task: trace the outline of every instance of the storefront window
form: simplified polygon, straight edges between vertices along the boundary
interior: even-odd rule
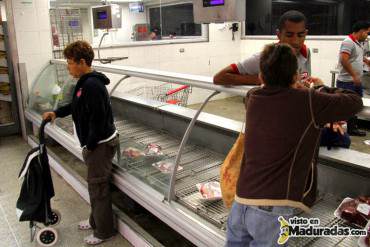
[[[246,12],[245,35],[275,35],[279,18],[283,13],[289,10],[296,10],[300,11],[306,15],[308,21],[307,26],[309,30],[309,35],[345,35],[351,32],[351,27],[357,20],[369,20],[370,5],[370,1],[364,0],[314,0],[310,1],[298,0],[246,0]]]
[[[161,34],[161,36],[165,37],[188,36],[201,36],[201,24],[194,24],[193,7],[193,3],[188,3],[186,4],[177,4],[173,5],[161,6],[149,8],[149,12],[150,26],[151,31],[156,31]]]
[[[100,0],[84,1],[56,0],[50,2],[52,22],[53,41],[66,40],[60,38],[72,36],[69,33],[76,30],[76,23],[78,23],[78,31],[81,36],[76,39],[85,39],[96,46],[100,43],[100,40],[104,33],[109,32],[105,36],[102,45],[138,44],[142,41],[150,41],[171,40],[175,41],[207,39],[207,25],[194,24],[193,5],[192,1],[180,0],[175,1],[159,0],[127,1],[107,1],[106,4],[114,4],[120,6],[120,12],[121,26],[117,28],[103,29],[94,27],[93,8],[97,6],[103,6]],[[64,24],[58,26],[55,17],[58,9],[73,9],[73,13],[80,13],[78,17],[73,17],[78,21],[65,23],[63,22],[70,16],[59,16],[59,22]],[[75,26],[66,29],[69,24],[74,24]],[[54,45],[59,45],[56,41]],[[66,30],[69,32],[66,36]],[[72,11],[63,12],[69,13]],[[76,37],[75,32],[73,37]]]

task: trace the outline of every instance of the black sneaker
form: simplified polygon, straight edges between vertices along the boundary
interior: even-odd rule
[[[350,131],[348,131],[348,134],[351,136],[358,136],[362,137],[366,136],[366,132],[364,131],[359,130],[361,129],[354,129]]]

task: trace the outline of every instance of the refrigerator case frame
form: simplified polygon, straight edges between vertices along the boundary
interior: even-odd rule
[[[204,219],[199,212],[195,211],[171,197],[171,189],[162,193],[152,187],[148,184],[124,169],[115,161],[114,178],[114,184],[129,196],[167,224],[198,246],[223,246],[225,242],[225,230]],[[168,128],[172,136],[177,136],[179,140],[188,127],[189,123],[196,115],[195,111],[181,107],[144,99],[118,92],[113,92],[112,103],[115,115],[120,118],[129,115],[133,120],[142,124],[150,124],[155,129]],[[127,66],[107,65],[101,65],[93,64],[94,69],[104,72],[132,76],[159,81],[166,81],[211,90],[215,92],[225,92],[237,95],[244,96],[250,87],[228,88],[212,85],[212,78],[137,68]],[[195,128],[190,130],[195,132],[190,138],[192,142],[208,142],[214,145],[211,149],[224,154],[232,145],[242,127],[242,123],[205,113],[201,113],[196,122]],[[348,193],[341,191],[336,191],[337,194],[346,194],[369,193],[370,181],[355,177],[364,175],[370,178],[370,165],[364,165],[364,161],[369,160],[369,155],[359,155],[359,153],[351,153],[359,156],[358,160],[353,159],[349,162],[343,162],[343,158],[339,153],[332,154],[324,151],[320,158],[336,162],[335,166],[325,166],[319,169],[325,177],[330,175],[334,181],[341,179],[344,171],[361,186],[355,188],[347,189]],[[75,138],[56,124],[46,128],[46,133],[58,142],[82,161],[81,149]],[[37,127],[41,122],[41,115],[29,108],[26,112],[26,117]],[[222,136],[227,138],[226,143],[220,146],[214,141]],[[320,206],[325,209],[317,210],[317,215],[329,214],[321,211],[329,208]],[[52,64],[66,64],[60,60],[52,60]],[[326,187],[334,191],[333,182]],[[172,191],[175,191],[176,183],[172,183]],[[117,105],[124,104],[130,107],[117,107]],[[347,238],[347,242],[352,243],[353,239]],[[206,135],[210,140],[203,140]],[[348,182],[348,187],[354,187]],[[173,180],[176,181],[176,173]],[[329,199],[329,205],[333,200]],[[362,187],[361,192],[357,189]],[[333,172],[332,168],[337,170]]]

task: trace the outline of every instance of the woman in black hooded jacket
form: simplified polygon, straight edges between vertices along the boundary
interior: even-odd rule
[[[78,80],[73,93],[72,103],[59,108],[52,112],[47,112],[42,115],[44,119],[50,118],[52,121],[57,117],[65,117],[71,114],[75,125],[78,138],[83,149],[83,157],[88,169],[87,181],[91,207],[90,219],[79,222],[79,229],[83,230],[94,229],[94,233],[84,239],[85,243],[95,245],[111,238],[115,233],[114,229],[111,197],[110,190],[110,185],[112,166],[112,160],[116,151],[119,141],[114,123],[110,100],[106,87],[110,81],[104,74],[95,71],[90,67],[94,56],[93,48],[85,41],[77,41],[68,45],[64,50],[64,55],[67,60],[69,73]]]

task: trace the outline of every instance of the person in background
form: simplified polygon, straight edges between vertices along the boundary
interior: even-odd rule
[[[79,78],[73,93],[72,102],[52,112],[47,112],[43,114],[43,119],[49,119],[53,120],[58,117],[62,118],[71,114],[75,125],[78,138],[83,149],[82,154],[88,170],[87,181],[91,207],[91,211],[90,218],[79,223],[78,228],[81,230],[93,229],[93,234],[88,236],[84,239],[85,243],[92,245],[99,244],[109,239],[115,235],[110,188],[110,184],[112,173],[112,160],[117,149],[119,140],[116,129],[114,125],[111,105],[109,95],[106,88],[110,81],[104,74],[94,71],[91,66],[94,56],[93,48],[86,41],[77,41],[68,45],[64,50],[64,55],[67,60],[69,73],[75,78]]]
[[[306,87],[322,85],[323,83],[319,78],[311,77],[311,60],[310,51],[304,44],[306,36],[308,32],[306,25],[307,20],[303,13],[293,10],[285,12],[280,18],[278,25],[277,35],[280,43],[285,43],[291,45],[294,49],[298,62],[298,68],[301,84],[296,84],[299,86],[306,86]],[[261,83],[258,77],[258,73],[260,72],[259,64],[261,53],[259,52],[248,58],[240,63],[230,65],[219,72],[214,77],[214,83],[220,85],[257,85]],[[341,134],[336,135],[331,135],[330,124],[327,124],[324,128],[322,139],[322,145],[326,147],[328,143],[351,143],[347,134],[348,133],[336,132]],[[343,122],[335,123],[334,124],[337,128],[343,130],[341,126]]]
[[[161,39],[160,30],[157,28],[153,28],[150,33],[149,35],[149,39],[152,40],[159,40]]]
[[[357,94],[349,90],[333,89],[331,93],[320,92],[319,90],[297,87],[299,78],[298,69],[299,68],[295,49],[286,44],[280,43],[267,45],[261,54],[259,64],[260,70],[259,79],[263,86],[249,90],[247,95],[246,102],[245,151],[237,186],[235,199],[227,223],[226,247],[259,247],[287,245],[287,238],[281,232],[280,222],[287,221],[294,215],[296,207],[307,212],[316,200],[317,173],[316,168],[321,125],[331,122],[335,122],[351,117],[362,109],[362,100]]]
[[[363,73],[363,69],[364,63],[370,66],[370,62],[364,56],[364,49],[361,43],[367,40],[370,23],[365,21],[359,21],[353,25],[352,29],[352,33],[342,42],[339,53],[339,73],[338,78],[336,82],[338,88],[349,89],[355,91],[359,96],[363,97],[363,90],[361,80]],[[366,132],[359,130],[357,124],[357,117],[353,117],[347,120],[347,124],[348,134],[354,136],[366,136]]]
[[[364,73],[364,74],[361,81],[362,83],[362,85],[366,93],[370,95],[370,66],[367,65],[369,64],[364,63],[364,69],[363,67]],[[364,48],[364,57],[368,60],[370,60],[370,49],[369,38],[367,38],[362,44]],[[368,36],[370,33],[370,26],[368,30]],[[370,24],[370,21],[369,22]]]
[[[317,78],[311,77],[311,58],[310,51],[304,44],[306,36],[308,32],[306,25],[307,20],[303,13],[292,10],[286,12],[280,17],[278,25],[277,36],[279,40],[279,43],[285,43],[292,46],[297,57],[300,77],[301,82],[304,82],[307,87],[312,83],[316,85],[322,84],[321,80]],[[239,63],[230,65],[217,73],[213,78],[214,84],[221,85],[259,85],[261,82],[258,77],[260,71],[259,64],[261,52],[259,52]]]

